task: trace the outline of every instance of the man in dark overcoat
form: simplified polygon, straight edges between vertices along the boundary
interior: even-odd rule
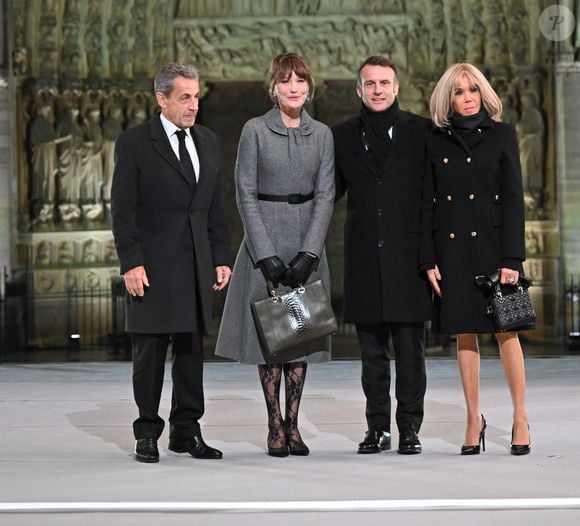
[[[131,335],[133,351],[133,388],[139,416],[133,425],[136,440],[135,459],[142,462],[157,462],[159,458],[157,443],[164,427],[164,420],[158,415],[167,349],[171,341],[173,356],[172,375],[173,385],[170,422],[169,450],[179,453],[188,453],[197,458],[222,458],[222,453],[206,444],[202,439],[199,422],[204,412],[202,334],[211,328],[213,290],[223,290],[231,276],[227,221],[224,213],[219,139],[209,129],[194,123],[198,112],[200,91],[198,74],[194,66],[172,63],[163,67],[155,77],[154,89],[161,112],[150,120],[120,134],[116,143],[116,159],[111,196],[113,233],[127,292],[126,329]]]
[[[394,348],[396,375],[395,395],[397,400],[396,419],[399,434],[398,453],[407,454],[421,453],[421,445],[418,435],[422,421],[426,381],[424,355],[425,337],[425,323],[431,316],[431,293],[428,283],[418,270],[421,192],[426,166],[426,141],[430,126],[430,120],[399,109],[397,99],[399,87],[396,67],[389,58],[373,55],[363,62],[358,71],[356,91],[362,101],[360,115],[334,127],[337,201],[347,192],[347,209],[344,230],[344,321],[355,324],[362,360],[362,384],[366,399],[366,416],[368,427],[364,440],[359,444],[358,453],[377,453],[391,447],[391,418],[389,337]]]

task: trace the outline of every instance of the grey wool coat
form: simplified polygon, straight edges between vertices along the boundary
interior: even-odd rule
[[[233,274],[229,285],[216,347],[216,355],[231,358],[246,364],[281,363],[291,361],[321,362],[330,360],[330,337],[318,339],[302,347],[281,352],[273,357],[261,349],[252,314],[250,304],[267,296],[266,282],[256,263],[262,259],[277,254],[286,264],[300,251],[310,252],[319,256],[319,265],[308,281],[322,279],[326,289],[330,292],[330,279],[324,244],[329,223],[333,212],[334,191],[334,150],[332,134],[327,126],[313,119],[302,109],[300,128],[285,128],[277,106],[264,115],[247,121],[242,131],[235,168],[236,201],[244,228],[244,236],[234,265]],[[307,194],[312,192],[315,198],[302,204],[257,200],[257,193],[280,195],[296,193]],[[291,289],[280,286],[277,293],[281,294]]]

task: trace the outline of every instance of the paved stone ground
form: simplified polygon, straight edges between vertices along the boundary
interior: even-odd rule
[[[0,364],[0,417],[3,447],[0,451],[0,525],[136,524],[279,524],[372,524],[389,519],[399,524],[543,524],[580,525],[580,357],[527,358],[528,406],[532,437],[532,454],[518,458],[508,455],[512,407],[499,359],[482,359],[482,408],[488,421],[487,452],[471,458],[458,455],[464,433],[464,402],[454,358],[428,358],[428,385],[425,421],[421,432],[424,454],[404,457],[392,451],[366,456],[356,454],[356,446],[364,432],[364,402],[360,384],[360,362],[338,361],[309,367],[300,426],[312,453],[309,457],[272,458],[265,455],[266,415],[255,368],[231,363],[208,363],[205,370],[206,410],[202,430],[207,441],[225,452],[222,461],[204,461],[167,453],[167,432],[160,439],[161,462],[150,466],[132,460],[133,439],[130,425],[136,414],[131,391],[131,364],[127,362],[21,364]],[[23,513],[14,509],[14,502],[33,508],[39,504],[88,503],[81,513]],[[170,374],[166,375],[161,414],[167,416],[170,397]],[[129,503],[136,503],[130,511],[114,512],[111,503],[127,507]],[[177,503],[202,508],[176,512]],[[228,503],[240,503],[234,511],[226,510]],[[158,510],[145,512],[144,505],[157,506]],[[160,511],[162,504],[174,508]]]

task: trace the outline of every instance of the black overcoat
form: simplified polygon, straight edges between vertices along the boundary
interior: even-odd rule
[[[474,282],[475,275],[489,275],[504,266],[522,272],[522,263],[525,258],[524,207],[522,181],[515,127],[486,118],[477,131],[477,142],[468,148],[451,129],[435,129],[428,141],[430,173],[425,182],[420,259],[422,268],[432,268],[437,264],[443,278],[441,282],[442,298],[436,298],[433,329],[446,334],[469,333],[490,333],[494,330],[486,312],[487,298]]]
[[[121,133],[117,140],[115,150],[116,163],[113,177],[111,198],[113,232],[122,273],[142,264],[145,268],[150,284],[142,298],[127,297],[127,332],[162,333],[189,332],[197,330],[198,319],[203,320],[205,330],[210,330],[212,313],[212,286],[216,279],[215,266],[230,265],[227,221],[223,207],[220,145],[217,136],[207,128],[196,124],[191,130],[200,161],[199,181],[194,189],[181,168],[158,115],[147,122]]]
[[[429,320],[432,313],[430,288],[424,276],[418,269],[421,193],[426,167],[426,140],[430,126],[430,120],[401,110],[394,125],[392,146],[385,166],[379,171],[374,169],[362,137],[362,123],[359,115],[334,127],[336,183],[337,200],[347,192],[347,208],[344,229],[344,320],[353,323],[386,321],[405,322],[416,322]]]

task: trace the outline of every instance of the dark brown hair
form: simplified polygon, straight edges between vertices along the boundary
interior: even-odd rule
[[[274,93],[275,84],[281,81],[285,80],[291,76],[293,71],[298,77],[307,81],[309,88],[309,98],[313,96],[315,88],[315,83],[309,66],[304,58],[294,53],[289,53],[278,54],[272,61],[269,72],[269,78],[270,80],[268,92],[272,101],[276,102],[276,97]]]

